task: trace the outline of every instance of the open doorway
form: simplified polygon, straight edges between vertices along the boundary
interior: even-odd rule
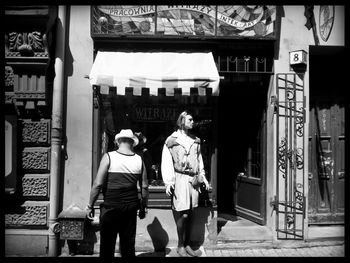
[[[237,76],[233,75],[228,77],[221,82],[219,104],[219,135],[218,172],[218,191],[217,189],[218,211],[219,217],[223,215],[229,220],[234,221],[242,218],[249,222],[260,225],[265,225],[266,193],[265,187],[266,169],[265,161],[266,143],[266,102],[268,85],[264,75],[252,80],[248,75],[244,76]]]

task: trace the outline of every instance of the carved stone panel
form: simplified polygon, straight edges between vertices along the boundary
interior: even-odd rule
[[[74,240],[82,240],[84,236],[84,221],[74,220],[68,220],[66,219],[61,221],[61,226],[60,237],[61,239]]]
[[[22,182],[23,196],[26,197],[33,197],[38,198],[36,197],[48,198],[49,196],[49,174],[28,174],[23,176]]]
[[[46,97],[46,76],[44,75],[40,75],[38,72],[38,75],[23,74],[19,75],[15,74],[14,77],[14,91],[16,95],[16,99],[45,99]]]
[[[50,168],[50,147],[35,147],[31,148],[25,148],[22,153],[22,168],[25,170],[49,170]]]
[[[49,203],[47,202],[41,202],[27,201],[29,202],[25,202],[21,207],[22,209],[23,210],[18,213],[9,214],[5,214],[5,227],[12,226],[18,227],[23,226],[39,226],[46,227],[47,225],[49,207]]]
[[[14,72],[12,67],[10,66],[5,66],[5,87],[13,87],[14,83]]]
[[[37,31],[31,32],[10,32],[5,36],[6,44],[6,57],[15,57],[19,56],[30,57],[47,57],[48,55],[47,46],[46,35],[41,32]]]
[[[45,144],[50,144],[50,120],[48,119],[38,121],[24,120],[23,121],[22,140],[24,143]]]
[[[15,93],[13,92],[5,92],[5,104],[13,104],[15,99]]]

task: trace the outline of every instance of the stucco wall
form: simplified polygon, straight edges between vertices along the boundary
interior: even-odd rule
[[[304,6],[283,6],[284,16],[281,20],[281,28],[278,60],[275,60],[275,72],[289,72],[289,52],[295,50],[304,49],[307,53],[309,50],[309,45],[315,45],[314,35],[312,29],[308,30],[305,25],[306,23],[306,18],[304,14],[305,10]],[[327,42],[324,42],[319,35],[319,14],[320,6],[314,6],[314,15],[316,24],[316,28],[320,45],[327,45],[344,46],[345,31],[344,6],[335,6],[335,13],[333,29]],[[305,75],[308,79],[308,68]]]
[[[82,208],[85,207],[88,201],[91,184],[92,150],[92,89],[88,79],[83,77],[89,74],[93,61],[93,42],[90,36],[90,6],[72,6],[70,9],[69,34],[69,40],[66,55],[66,74],[68,75],[67,90],[67,108],[66,121],[67,149],[68,159],[65,164],[64,179],[63,209],[73,203]]]

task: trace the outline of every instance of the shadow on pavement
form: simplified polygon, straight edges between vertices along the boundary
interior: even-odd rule
[[[170,248],[166,248],[164,251],[160,251],[148,252],[141,253],[136,256],[138,257],[166,257],[171,251],[171,249]]]
[[[151,224],[150,224],[147,226],[147,230],[150,236],[151,237],[155,252],[159,252],[166,251],[166,247],[169,241],[169,237],[167,233],[163,227],[162,226],[157,217],[155,217]]]

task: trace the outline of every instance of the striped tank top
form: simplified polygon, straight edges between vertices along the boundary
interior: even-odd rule
[[[126,204],[136,202],[138,202],[138,198],[137,183],[141,175],[142,171],[142,160],[140,156],[136,154],[129,155],[121,153],[117,151],[113,151],[108,153],[110,163],[108,171],[107,178],[106,182],[103,188],[104,200],[104,206],[113,206],[121,204]]]

